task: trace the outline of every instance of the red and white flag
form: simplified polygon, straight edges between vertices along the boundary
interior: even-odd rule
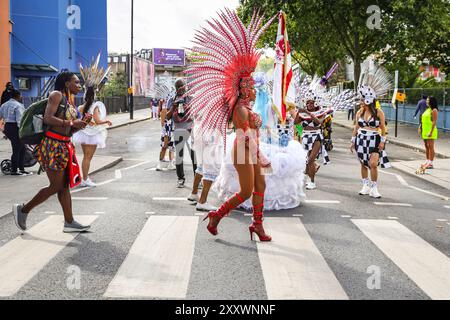
[[[293,76],[291,51],[286,26],[286,15],[282,10],[279,14],[279,22],[278,33],[276,43],[276,55],[274,75],[273,94],[273,107],[282,123],[285,123],[287,113],[291,108],[295,108],[295,100],[296,96],[295,87]]]

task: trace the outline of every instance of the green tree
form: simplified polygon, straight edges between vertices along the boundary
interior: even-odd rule
[[[426,57],[435,65],[446,71],[450,64],[449,59],[448,44],[450,25],[449,0],[285,0],[240,0],[239,14],[248,22],[254,9],[260,9],[267,15],[273,15],[281,10],[285,11],[288,17],[287,25],[294,58],[301,66],[303,70],[310,74],[324,74],[334,61],[350,58],[354,63],[354,74],[357,83],[361,72],[361,63],[372,54],[390,70],[400,69],[403,78],[412,83],[418,78],[420,62]],[[278,23],[274,23],[261,42],[274,45]],[[379,15],[380,19],[379,24],[370,25],[372,14],[377,19],[377,14],[367,9],[374,5],[380,9]],[[416,62],[407,60],[412,57],[416,58]]]
[[[127,96],[127,89],[128,87],[127,83],[128,83],[126,74],[122,72],[118,72],[118,73],[114,75],[110,81],[108,81],[102,89],[100,95],[103,97],[118,97]]]

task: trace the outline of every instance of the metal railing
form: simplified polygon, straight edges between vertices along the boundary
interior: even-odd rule
[[[450,102],[448,96],[449,88],[403,88],[398,91],[406,94],[407,99],[404,103],[399,102],[398,107],[398,118],[399,122],[414,124],[418,124],[420,120],[417,115],[416,120],[414,117],[418,102],[422,97],[423,95],[434,96],[438,102],[439,112],[438,123],[437,125],[438,129],[448,132],[450,132]],[[387,119],[393,121],[395,120],[395,110],[392,106],[392,102],[385,101],[381,103]],[[386,97],[393,97],[393,91],[390,91]]]
[[[129,112],[128,107],[129,104],[128,97],[124,96],[122,97],[107,97],[100,99],[105,105],[107,110],[108,114],[122,113]],[[140,110],[152,107],[151,106],[151,98],[138,96],[134,98],[134,110]],[[28,108],[32,104],[44,98],[41,97],[23,97],[25,107]],[[75,102],[76,106],[81,106],[84,102],[83,97],[75,97]]]

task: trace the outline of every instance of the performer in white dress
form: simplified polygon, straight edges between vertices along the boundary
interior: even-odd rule
[[[82,165],[83,180],[80,187],[95,187],[96,185],[89,177],[90,164],[95,153],[98,148],[102,149],[106,147],[107,130],[105,125],[112,126],[112,122],[106,119],[106,106],[100,101],[96,101],[95,92],[100,84],[106,76],[109,70],[105,71],[99,67],[98,69],[99,55],[97,61],[91,66],[86,68],[80,67],[81,74],[85,83],[85,103],[79,107],[79,111],[84,119],[86,114],[92,115],[91,122],[89,122],[85,129],[77,132],[73,136],[72,140],[74,144],[81,145],[84,155]]]

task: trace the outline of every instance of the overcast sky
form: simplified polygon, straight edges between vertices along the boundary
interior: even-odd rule
[[[170,48],[191,47],[190,39],[192,40],[196,28],[205,25],[205,20],[210,18],[216,15],[217,10],[227,7],[233,9],[237,8],[239,4],[239,0],[135,0],[135,19],[134,23],[135,29],[135,50],[157,48]],[[108,0],[108,44],[110,52],[114,52],[125,53],[130,51],[131,0]]]

